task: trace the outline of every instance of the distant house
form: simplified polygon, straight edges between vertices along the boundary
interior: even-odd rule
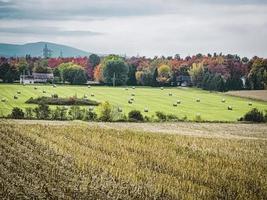
[[[54,77],[53,73],[32,73],[32,75],[21,75],[20,78],[20,83],[23,84],[28,84],[41,83],[45,83],[49,81],[49,80],[53,80],[54,78]]]
[[[180,86],[185,87],[193,85],[192,84],[191,77],[189,76],[184,75],[180,75],[179,77],[178,75],[176,81],[177,79],[177,85]]]
[[[20,78],[20,83],[23,84],[34,84],[34,77],[31,75],[21,75]]]

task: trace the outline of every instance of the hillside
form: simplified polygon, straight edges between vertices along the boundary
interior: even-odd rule
[[[59,57],[60,55],[61,50],[63,54],[63,57],[72,57],[83,56],[87,56],[91,53],[78,49],[68,46],[54,43],[44,42],[37,42],[35,43],[29,43],[21,45],[0,43],[0,56],[10,57],[13,56],[24,56],[27,54],[29,54],[34,57],[42,56],[43,49],[46,43],[48,47],[48,48],[52,50],[52,57]]]

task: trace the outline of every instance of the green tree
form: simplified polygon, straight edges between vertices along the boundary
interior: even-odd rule
[[[253,63],[250,71],[248,75],[248,81],[251,88],[252,89],[262,89],[267,88],[267,59],[265,59],[257,58]]]
[[[128,77],[129,68],[127,64],[124,61],[124,60],[118,57],[114,57],[110,58],[108,57],[103,63],[103,74],[104,82],[108,84],[112,84],[113,82],[114,77],[115,79],[115,84],[118,85],[122,85],[126,84]]]
[[[98,64],[100,64],[100,57],[99,56],[95,54],[91,54],[89,57],[89,62],[94,69]]]
[[[12,110],[10,117],[14,119],[23,119],[25,114],[24,114],[23,110],[17,107],[14,107]]]
[[[82,67],[71,62],[67,63],[63,63],[58,66],[58,67],[60,74],[61,79],[64,83],[66,81],[70,83],[71,84],[82,84],[86,83],[87,79],[86,75],[86,71]]]
[[[135,77],[136,71],[136,66],[134,65],[128,64],[129,68],[128,76],[127,85],[132,85],[132,86],[137,84],[136,75]]]
[[[50,67],[49,69],[48,62],[46,59],[41,59],[43,60],[37,60],[34,64],[33,72],[34,71],[36,73],[52,73],[52,69]]]
[[[157,80],[158,76],[158,68],[155,68],[153,75],[152,81],[152,85],[153,87],[157,87],[159,85]]]
[[[0,65],[0,79],[2,79],[4,83],[5,82],[11,83],[18,79],[19,79],[19,74],[16,66],[15,65],[11,65],[7,62],[5,62]]]
[[[107,102],[102,103],[100,106],[100,118],[99,118],[100,120],[105,122],[109,122],[113,120],[112,111],[112,107],[110,103],[106,101]]]

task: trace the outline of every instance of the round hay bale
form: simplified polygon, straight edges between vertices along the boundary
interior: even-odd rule
[[[135,86],[133,86],[132,89],[135,89]]]
[[[91,96],[92,97],[96,96],[92,93]]]
[[[134,101],[134,97],[131,97],[130,100],[133,101]]]
[[[164,87],[159,88],[162,90],[164,90]]]
[[[24,84],[23,82],[23,86],[26,86],[25,82]]]
[[[172,93],[169,93],[169,96],[172,96]]]
[[[131,96],[135,96],[134,92],[133,94],[132,92]]]
[[[88,88],[91,88],[90,84],[89,86],[88,84]]]
[[[228,110],[233,110],[232,106],[228,106]]]
[[[18,96],[16,95],[14,95],[14,99],[18,99]]]
[[[181,104],[181,101],[179,100],[177,100],[177,104]]]
[[[126,92],[128,89],[129,88],[125,88]]]
[[[94,109],[94,107],[93,106],[89,106],[89,110],[91,113]]]
[[[56,84],[53,84],[53,87],[56,88],[57,87]]]
[[[3,98],[2,97],[1,102],[6,102],[6,100],[7,99]]]
[[[173,103],[173,106],[176,107],[177,107],[177,103]]]
[[[118,107],[118,112],[122,112],[122,108],[120,107]]]
[[[34,87],[35,90],[37,90],[37,87]]]
[[[43,89],[43,93],[46,93],[45,89],[44,91]]]
[[[128,103],[130,104],[134,103],[130,100],[128,100]]]
[[[21,94],[21,92],[19,91],[17,91],[17,94]]]
[[[225,103],[227,101],[224,99],[222,99],[222,103]]]
[[[252,102],[249,102],[248,105],[251,106],[252,106]]]
[[[145,108],[144,111],[145,112],[147,113],[148,112],[148,108]]]
[[[86,95],[84,95],[84,99],[87,99],[89,97]]]
[[[197,97],[196,102],[200,102],[200,99],[198,98]]]

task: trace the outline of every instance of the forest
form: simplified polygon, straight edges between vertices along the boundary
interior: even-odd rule
[[[96,54],[92,54],[87,57],[50,58],[32,57],[28,55],[25,57],[12,57],[8,58],[4,57],[0,57],[0,78],[2,82],[11,83],[19,80],[21,74],[28,75],[34,73],[53,73],[54,77],[50,82],[57,83],[80,84],[85,84],[89,81],[105,85],[133,85],[160,87],[163,86],[190,86],[212,91],[221,91],[249,89],[252,90],[267,89],[267,59],[256,56],[250,59],[246,57],[241,58],[239,55],[226,55],[213,53],[206,55],[199,54],[183,58],[178,55],[166,57],[165,56],[150,58],[137,56],[133,57],[124,57],[116,55],[111,55],[100,57]]]

